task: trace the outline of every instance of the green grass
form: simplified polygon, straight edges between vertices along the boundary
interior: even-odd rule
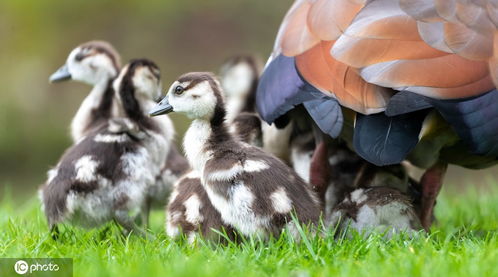
[[[38,201],[34,198],[22,206],[15,205],[7,194],[0,205],[0,257],[70,257],[74,259],[74,276],[259,276],[370,276],[498,276],[498,188],[484,193],[469,190],[461,194],[443,193],[437,206],[438,223],[433,229],[431,235],[422,235],[411,239],[401,236],[388,240],[375,236],[363,239],[358,236],[348,239],[332,239],[330,235],[322,238],[312,238],[306,242],[296,243],[287,237],[265,242],[250,240],[238,245],[230,244],[222,246],[199,241],[194,245],[189,245],[183,241],[170,241],[165,235],[163,229],[163,212],[155,212],[152,216],[152,230],[157,236],[156,240],[147,241],[134,236],[123,238],[112,224],[108,230],[83,230],[72,227],[63,228],[61,238],[56,242],[48,236],[44,215],[40,212]]]

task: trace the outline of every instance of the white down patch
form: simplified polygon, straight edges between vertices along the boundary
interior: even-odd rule
[[[194,194],[188,198],[184,203],[185,209],[185,217],[187,221],[194,225],[198,225],[199,224],[203,221],[203,217],[201,213],[202,204],[197,194]]]
[[[177,223],[181,217],[182,215],[180,212],[176,211],[173,212],[169,211],[168,212],[166,223],[166,231],[167,235],[171,238],[175,238],[180,235],[180,228]]]
[[[94,138],[95,143],[96,142],[107,143],[122,143],[128,140],[129,139],[125,136],[121,135],[101,134],[97,134]]]
[[[237,228],[243,235],[264,235],[269,226],[270,220],[269,218],[256,215],[252,209],[252,206],[255,199],[254,195],[244,183],[240,182],[230,188],[228,195],[228,199],[223,196],[216,193],[208,186],[205,187],[210,200],[214,207],[220,212],[223,222]]]
[[[121,159],[123,166],[122,170],[128,177],[119,182],[119,186],[122,190],[121,191],[127,195],[129,199],[129,205],[130,209],[136,209],[136,207],[140,207],[143,202],[146,195],[156,181],[156,177],[161,169],[157,166],[162,166],[162,164],[156,164],[157,159],[152,154],[152,152],[144,147],[140,147],[135,153],[129,153],[122,156]]]
[[[357,189],[351,193],[351,201],[356,203],[359,204],[367,200],[368,197],[367,196],[364,192],[364,189]]]
[[[55,178],[58,174],[58,167],[56,167],[54,168],[49,170],[47,174],[47,184],[50,184]]]
[[[269,169],[269,165],[265,162],[264,161],[250,160],[246,160],[244,164],[244,170],[247,172],[259,172],[264,170]]]
[[[72,223],[87,228],[91,228],[96,227],[110,220],[112,217],[113,191],[112,186],[105,186],[89,194],[79,194],[74,192],[70,192],[66,200],[68,220]],[[111,181],[102,179],[101,178],[98,183],[108,183]]]
[[[97,178],[96,171],[98,167],[99,163],[97,161],[93,160],[92,156],[89,155],[85,155],[75,162],[74,167],[75,167],[76,177],[77,180],[83,182],[91,182],[96,180]]]
[[[250,160],[246,160],[243,165],[239,163],[234,164],[230,169],[220,170],[212,172],[207,176],[207,180],[211,182],[222,181],[227,181],[235,179],[236,177],[245,172],[251,173],[254,172],[259,172],[264,170],[269,169],[269,165],[265,161]]]
[[[227,181],[232,180],[242,173],[243,171],[244,173],[244,167],[239,163],[235,163],[231,168],[224,170],[220,170],[211,172],[208,176],[208,181],[215,181],[213,182],[220,181]]]
[[[292,202],[290,198],[288,197],[284,187],[279,187],[277,190],[270,195],[270,198],[272,202],[272,205],[274,209],[277,213],[286,214],[290,212],[292,208]]]

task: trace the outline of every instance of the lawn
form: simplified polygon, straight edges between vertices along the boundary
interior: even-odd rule
[[[422,234],[412,239],[400,236],[387,241],[378,235],[363,239],[359,237],[333,239],[331,232],[324,237],[305,239],[299,244],[286,237],[266,242],[250,240],[241,244],[213,245],[200,240],[194,245],[189,245],[182,241],[171,241],[165,235],[163,229],[163,211],[156,211],[152,216],[152,230],[156,235],[156,239],[148,241],[134,236],[123,238],[116,227],[110,223],[110,228],[90,231],[69,227],[62,228],[61,237],[55,242],[47,233],[46,221],[40,210],[38,200],[34,198],[20,206],[12,202],[10,193],[4,194],[0,209],[0,257],[71,257],[74,261],[74,276],[259,276],[423,276],[498,276],[498,190],[496,186],[484,193],[471,189],[457,194],[444,191],[438,202],[436,213],[438,220],[430,235]]]

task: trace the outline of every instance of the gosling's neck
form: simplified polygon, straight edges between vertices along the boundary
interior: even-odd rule
[[[156,121],[160,121],[160,119],[155,119],[147,116],[146,111],[150,110],[154,107],[156,103],[142,93],[138,93],[137,91],[132,91],[121,88],[121,89],[118,93],[120,96],[118,101],[114,101],[113,108],[113,116],[116,117],[127,118],[139,126],[140,129],[145,130],[149,130],[161,133],[164,131],[161,127]]]
[[[75,142],[82,138],[88,130],[95,126],[98,122],[109,118],[111,114],[111,110],[114,94],[112,86],[112,82],[115,76],[110,75],[100,79],[94,86],[91,91],[83,101],[71,123],[71,135],[74,142]]]
[[[213,114],[210,118],[197,118],[193,120],[185,135],[183,144],[185,153],[189,162],[193,169],[202,172],[207,161],[216,153],[221,153],[225,152],[228,145],[233,145],[233,142],[237,140],[229,133],[225,118],[226,118],[226,109],[221,105],[217,105]]]

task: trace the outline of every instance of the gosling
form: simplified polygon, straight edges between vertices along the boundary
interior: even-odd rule
[[[200,173],[202,184],[212,204],[221,215],[223,222],[235,229],[243,235],[278,236],[286,227],[291,235],[298,236],[291,213],[295,214],[297,220],[303,224],[315,224],[319,221],[320,211],[318,200],[307,184],[291,169],[278,159],[264,152],[260,149],[243,142],[228,131],[228,127],[225,121],[226,113],[223,96],[220,85],[212,73],[195,72],[183,75],[170,86],[168,95],[150,112],[151,117],[175,111],[186,114],[193,121],[184,138],[184,147],[187,158],[192,168]]]

